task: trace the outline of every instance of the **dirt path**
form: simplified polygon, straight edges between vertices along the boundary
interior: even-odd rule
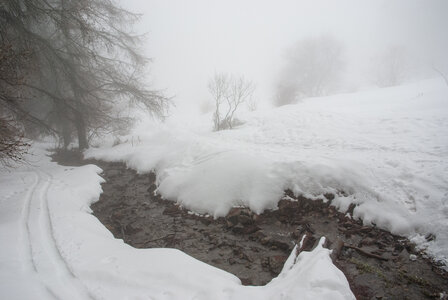
[[[179,249],[202,261],[232,273],[239,277],[245,285],[264,285],[279,273],[294,244],[306,233],[305,250],[311,250],[319,237],[326,236],[329,248],[333,249],[333,262],[345,273],[350,283],[352,290],[358,299],[448,299],[448,276],[440,268],[417,252],[408,240],[373,227],[365,227],[342,214],[335,211],[333,207],[329,206],[332,196],[328,194],[328,203],[293,197],[290,193],[285,192],[285,198],[279,202],[279,209],[256,215],[244,208],[234,208],[227,217],[214,220],[210,217],[197,216],[180,208],[173,202],[161,199],[155,192],[155,174],[146,174],[140,175],[119,163],[94,162],[104,170],[103,176],[106,180],[100,200],[92,205],[93,213],[116,237],[137,248],[169,247]],[[58,160],[73,165],[81,164],[75,159],[71,160],[67,157],[59,157]]]

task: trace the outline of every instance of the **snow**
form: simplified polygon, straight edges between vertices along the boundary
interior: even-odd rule
[[[162,125],[144,121],[131,135],[122,138],[122,143],[114,146],[105,146],[87,151],[86,156],[112,161],[121,161],[140,172],[156,171],[159,186],[158,191],[163,197],[176,201],[185,207],[198,213],[210,213],[216,217],[223,216],[234,206],[244,205],[259,213],[266,209],[274,209],[286,189],[313,199],[322,198],[326,192],[337,195],[332,204],[344,213],[351,203],[355,203],[354,217],[412,239],[431,256],[446,263],[448,258],[448,88],[439,78],[401,86],[327,97],[307,99],[299,103],[278,108],[240,115],[245,124],[234,130],[211,132],[211,120],[209,116],[191,120],[169,121]],[[429,242],[423,237],[431,232],[437,238]]]
[[[398,87],[305,100],[295,105],[240,115],[245,124],[234,130],[210,132],[211,119],[205,117],[180,121],[171,120],[164,124],[144,123],[118,145],[111,144],[86,152],[86,156],[124,162],[140,172],[156,171],[158,179],[158,192],[197,213],[224,216],[232,206],[247,206],[256,212],[275,208],[285,189],[316,199],[323,199],[325,193],[335,193],[333,204],[344,213],[351,202],[356,204],[353,217],[409,237],[434,258],[447,262],[448,252],[448,87],[439,80],[429,80]],[[91,213],[90,204],[98,199],[101,192],[101,171],[97,166],[64,167],[51,162],[43,145],[35,144],[29,163],[12,170],[0,170],[0,295],[6,299],[295,299],[354,299],[344,274],[332,264],[329,250],[322,247],[323,238],[312,252],[303,252],[296,258],[294,249],[279,276],[265,286],[259,287],[242,286],[240,280],[233,275],[201,262],[176,249],[136,249],[115,238]],[[430,242],[424,238],[429,232],[437,237]]]
[[[333,265],[329,256],[331,251],[322,247],[324,240],[311,252],[303,252],[297,257],[293,251],[280,275],[265,286],[259,287],[242,286],[240,280],[233,275],[199,261],[178,250],[172,249],[136,249],[115,238],[91,213],[90,204],[98,199],[101,192],[101,171],[97,166],[91,165],[80,167],[64,167],[51,162],[43,145],[35,144],[32,149],[31,163],[19,166],[14,170],[0,170],[0,184],[1,190],[0,209],[0,294],[2,299],[298,299],[355,299],[342,272]]]

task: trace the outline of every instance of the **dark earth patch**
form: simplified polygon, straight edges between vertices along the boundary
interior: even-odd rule
[[[352,290],[358,299],[448,299],[448,276],[437,263],[425,258],[425,254],[416,251],[414,245],[405,238],[391,234],[375,227],[363,226],[361,222],[353,220],[338,212],[330,204],[333,195],[327,195],[327,203],[294,196],[286,190],[285,195],[288,200],[280,200],[278,210],[265,212],[259,216],[244,208],[233,208],[226,218],[215,219],[208,217],[194,215],[183,209],[171,201],[165,200],[155,193],[155,174],[139,174],[120,163],[108,163],[97,161],[82,161],[72,154],[59,154],[53,156],[58,162],[73,165],[92,163],[96,164],[104,170],[102,176],[107,180],[102,186],[103,192],[99,200],[91,206],[94,214],[116,237],[137,248],[171,247],[179,249],[204,262],[232,273],[239,277],[244,285],[264,285],[280,272],[295,243],[306,234],[303,250],[310,251],[320,237],[325,236],[327,240],[326,246],[334,250],[332,256],[334,262],[344,273],[348,279]],[[436,238],[429,235],[427,239]]]

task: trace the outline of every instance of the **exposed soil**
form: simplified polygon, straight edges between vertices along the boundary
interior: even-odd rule
[[[363,226],[361,222],[353,220],[342,213],[337,212],[331,205],[332,195],[326,195],[328,202],[310,200],[302,197],[295,197],[286,190],[284,199],[280,200],[278,210],[265,212],[259,216],[244,208],[233,208],[227,217],[215,220],[211,217],[194,215],[183,209],[171,201],[165,200],[155,193],[155,174],[139,174],[120,163],[108,163],[97,161],[88,161],[99,165],[104,171],[102,175],[106,180],[100,200],[91,206],[94,214],[116,237],[137,248],[169,247],[179,249],[204,262],[232,273],[239,277],[244,285],[263,285],[279,274],[286,259],[299,239],[306,235],[302,249],[308,251],[312,249],[320,237],[325,236],[327,240],[326,246],[334,250],[332,256],[334,262],[345,274],[349,281],[352,290],[358,299],[448,299],[448,275],[436,264],[417,251],[413,245],[406,238],[394,235],[378,228]],[[60,163],[71,165],[87,164],[71,154],[53,156]],[[428,234],[427,239],[437,238]],[[348,212],[353,211],[353,205]]]

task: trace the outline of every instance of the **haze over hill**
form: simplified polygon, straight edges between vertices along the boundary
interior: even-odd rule
[[[390,46],[404,49],[402,55],[406,56],[406,81],[438,76],[431,68],[432,64],[447,71],[448,36],[443,32],[448,26],[448,2],[440,0],[427,2],[415,0],[377,1],[289,1],[208,1],[204,0],[184,1],[144,1],[133,0],[121,2],[124,6],[143,14],[137,31],[147,33],[145,51],[153,59],[151,77],[158,88],[165,89],[169,95],[174,95],[176,104],[184,111],[198,111],[210,98],[207,89],[207,81],[216,71],[243,74],[256,83],[255,98],[265,105],[270,105],[275,98],[277,86],[281,80],[282,69],[288,64],[287,53],[297,42],[304,38],[329,35],[339,39],[343,47],[345,67],[341,75],[342,79],[338,91],[350,91],[376,86],[375,73],[379,58]]]

